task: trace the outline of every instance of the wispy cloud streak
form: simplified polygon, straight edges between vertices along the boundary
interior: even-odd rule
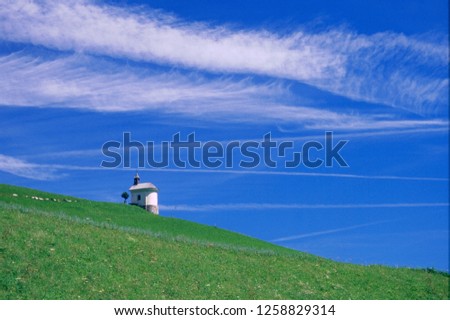
[[[422,114],[445,111],[447,103],[448,83],[446,72],[448,64],[448,47],[445,36],[440,37],[410,36],[387,32],[370,35],[363,35],[340,28],[319,32],[312,32],[300,27],[288,35],[266,30],[239,30],[223,26],[214,26],[203,23],[185,21],[149,8],[140,11],[98,4],[94,2],[81,0],[51,1],[8,0],[0,9],[0,35],[3,40],[35,44],[64,51],[68,50],[150,62],[211,72],[255,74],[295,80],[353,99],[384,104]]]
[[[438,181],[447,182],[448,178],[429,177],[411,176],[372,175],[348,174],[330,173],[308,172],[273,171],[261,170],[253,170],[255,171],[247,170],[223,169],[191,169],[169,168],[140,168],[139,171],[170,172],[201,173],[208,174],[225,174],[248,175],[267,175],[290,176],[328,177],[356,179],[381,180],[395,180],[418,181]],[[90,169],[105,169],[98,167],[93,167]],[[135,170],[134,168],[129,170]]]
[[[371,226],[382,224],[394,221],[396,220],[391,220],[393,221],[380,221],[371,223],[361,224],[351,226],[342,228],[338,228],[326,230],[315,232],[302,234],[291,236],[279,238],[271,240],[271,242],[284,242],[319,236],[337,233],[358,229]]]
[[[162,205],[160,206],[162,210],[171,211],[207,211],[246,210],[272,210],[295,209],[360,209],[383,208],[408,208],[431,207],[448,207],[449,203],[441,202],[443,203],[386,203],[364,204],[291,204],[257,203],[246,203],[224,204],[214,204],[192,205],[183,204],[175,205]]]
[[[375,131],[338,133],[334,133],[333,138],[347,140],[351,139],[370,138],[372,139],[383,138],[386,136],[393,136],[400,137],[404,135],[412,136],[413,135],[428,135],[446,133],[448,132],[447,126],[437,127],[438,128],[433,127],[413,129],[406,129]],[[68,158],[72,159],[81,158],[88,156],[94,157],[101,156],[101,150],[97,148],[98,149],[87,149],[69,150],[54,152],[42,153],[33,155],[33,158],[48,159],[53,159],[57,158],[59,159]],[[272,137],[271,139],[278,142],[289,141],[300,141],[319,140],[324,138],[324,134],[317,134],[315,135],[303,135],[283,137]],[[218,142],[224,145],[236,140],[243,141],[257,141],[261,137],[245,137],[247,138],[242,138],[230,140],[222,140]],[[154,152],[161,150],[161,144],[155,143],[154,147]],[[144,152],[148,154],[148,146],[144,146]]]
[[[51,59],[31,56],[20,52],[0,57],[0,87],[0,105],[9,106],[34,106],[80,108],[106,112],[119,112],[143,110],[199,118],[205,121],[213,120],[218,121],[258,123],[267,122],[274,123],[294,123],[303,128],[314,129],[328,128],[349,130],[394,129],[437,127],[447,126],[447,121],[439,119],[398,119],[376,115],[366,115],[345,113],[305,106],[286,105],[283,101],[292,94],[281,83],[274,81],[257,85],[249,79],[238,80],[221,78],[208,79],[197,74],[183,74],[173,71],[162,74],[133,68],[124,69],[121,65],[82,55],[57,56]]]
[[[0,96],[0,103],[4,105],[21,106],[47,106],[92,109],[102,111],[114,112],[140,110],[160,110],[170,112],[182,112],[186,109],[193,113],[197,112],[188,107],[192,102],[202,105],[212,101],[216,103],[227,101],[232,105],[265,98],[281,94],[282,90],[280,86],[274,83],[265,85],[254,85],[247,80],[235,81],[220,79],[215,81],[207,80],[199,76],[187,76],[174,72],[169,72],[161,74],[147,72],[129,68],[125,70],[119,65],[82,55],[75,55],[47,59],[17,53],[6,56],[0,57],[0,82],[2,89]]]
[[[378,176],[374,175],[345,174],[331,173],[307,172],[272,171],[260,170],[253,171],[249,170],[221,169],[204,169],[172,168],[139,168],[139,171],[164,172],[189,173],[208,174],[223,174],[246,175],[263,175],[294,176],[319,177],[341,178],[348,179],[386,180],[424,181],[448,182],[448,178],[411,176],[394,176],[382,175]],[[40,164],[40,168],[47,168],[51,170],[70,170],[79,171],[116,170],[135,171],[137,168],[106,168],[99,166],[83,166],[63,164]]]
[[[37,180],[54,180],[65,175],[63,174],[59,174],[57,169],[48,168],[44,168],[38,164],[28,162],[17,158],[0,154],[0,171],[6,172],[14,175],[30,179]]]

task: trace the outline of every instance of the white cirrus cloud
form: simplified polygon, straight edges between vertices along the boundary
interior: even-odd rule
[[[363,35],[340,28],[319,32],[308,31],[299,26],[289,34],[282,34],[268,30],[240,30],[236,28],[185,21],[149,8],[140,11],[82,0],[50,1],[6,0],[0,8],[0,35],[3,40],[35,44],[65,51],[83,52],[156,63],[211,72],[255,74],[299,81],[352,99],[383,104],[420,114],[443,113],[447,106],[448,81],[446,73],[448,62],[448,47],[445,37],[414,36],[385,32],[368,35]]]
[[[57,173],[58,170],[46,167],[42,167],[41,165],[22,160],[18,158],[0,154],[0,171],[1,171],[25,178],[36,180],[55,180],[65,175]]]
[[[244,175],[289,176],[318,177],[353,179],[382,180],[393,180],[416,181],[430,181],[447,183],[449,178],[443,177],[408,176],[369,175],[351,174],[311,172],[301,172],[279,171],[261,170],[209,169],[172,168],[139,168],[139,171],[162,172],[190,173],[205,174],[221,174]],[[116,170],[135,171],[135,168],[107,168],[100,166],[84,166],[65,164],[49,164],[41,166],[56,170],[78,170],[82,171],[111,170]]]
[[[292,95],[288,88],[279,82],[275,81],[257,84],[246,78],[238,80],[232,78],[214,77],[205,77],[199,74],[183,73],[173,71],[160,73],[133,67],[124,68],[121,64],[79,54],[50,57],[44,58],[22,53],[15,53],[0,57],[0,105],[20,107],[58,107],[87,109],[104,112],[155,111],[208,121],[223,121],[228,122],[294,124],[300,128],[317,129],[374,130],[445,127],[448,123],[443,119],[406,119],[377,115],[339,112],[307,106],[288,105],[289,100]]]
[[[188,212],[195,211],[241,210],[267,210],[300,209],[358,209],[365,208],[363,209],[378,208],[408,208],[431,207],[448,207],[449,203],[441,202],[439,203],[384,203],[362,204],[291,204],[269,203],[249,203],[215,204],[189,205],[185,204],[169,205],[160,205],[161,209],[169,211],[184,211]]]
[[[7,106],[36,106],[81,108],[113,112],[156,109],[169,112],[188,113],[202,113],[201,109],[196,111],[196,104],[206,104],[243,105],[276,96],[286,93],[279,84],[274,82],[266,84],[256,85],[245,79],[238,81],[233,81],[225,79],[209,80],[197,75],[186,76],[176,72],[152,73],[131,68],[124,69],[121,65],[82,55],[73,55],[48,59],[18,53],[14,53],[9,55],[0,57],[0,82],[2,89],[0,93],[0,104]],[[220,112],[217,106],[215,112]]]
[[[319,231],[307,233],[297,234],[299,235],[288,236],[271,240],[271,242],[281,242],[292,241],[307,238],[314,237],[331,234],[363,228],[367,227],[386,223],[396,221],[398,220],[386,220],[384,221],[379,221],[370,223],[354,225],[340,228],[337,228]]]
[[[336,173],[304,172],[275,171],[263,170],[209,169],[171,168],[139,168],[139,171],[188,173],[207,174],[253,175],[272,176],[292,176],[315,177],[346,179],[383,180],[426,181],[440,182],[447,183],[449,178],[433,177],[398,176],[376,175],[344,174]],[[92,166],[51,163],[37,164],[9,156],[0,154],[0,171],[2,171],[32,179],[45,180],[49,180],[65,176],[58,172],[77,171],[99,171],[116,170],[135,171],[135,168],[107,168],[100,166]],[[426,206],[447,206],[448,203],[401,204],[378,204],[334,205],[284,204],[223,204],[190,206],[189,208],[197,210],[216,209],[255,209],[259,208],[264,209],[306,209],[353,208],[391,207]],[[187,209],[183,204],[175,206],[180,210]],[[166,208],[171,208],[176,211],[174,206]]]

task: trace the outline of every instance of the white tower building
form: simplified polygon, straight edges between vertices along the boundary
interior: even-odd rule
[[[154,214],[159,215],[158,202],[158,188],[151,183],[140,183],[140,176],[136,172],[133,185],[129,189],[131,195],[131,199],[130,204],[139,206]]]

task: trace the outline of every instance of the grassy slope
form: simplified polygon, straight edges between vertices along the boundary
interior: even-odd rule
[[[448,275],[431,271],[374,266],[360,266],[340,263],[287,249],[231,232],[177,219],[153,216],[138,208],[117,204],[96,202],[0,184],[0,299],[448,299]],[[30,197],[35,196],[51,200],[35,200]]]

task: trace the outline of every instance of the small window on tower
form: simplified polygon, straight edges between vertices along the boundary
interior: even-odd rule
[[[137,200],[140,201],[141,199],[141,195],[137,195]]]

